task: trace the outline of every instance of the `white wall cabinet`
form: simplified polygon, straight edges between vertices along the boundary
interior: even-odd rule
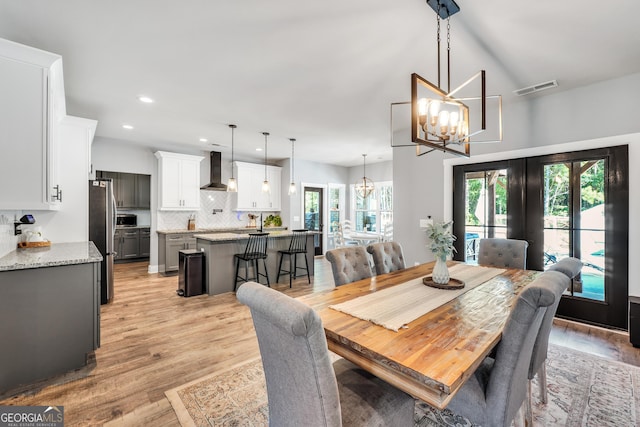
[[[155,153],[159,163],[158,166],[159,178],[158,182],[159,196],[159,210],[187,211],[199,210],[200,206],[200,162],[205,157],[159,151]]]
[[[56,144],[59,137],[59,123],[65,115],[64,90],[62,75],[62,60],[60,56],[5,40],[0,39],[0,118],[0,145],[3,151],[0,161],[0,210],[58,210],[62,199],[62,189],[58,180],[58,169],[59,153]]]
[[[267,178],[269,182],[271,191],[267,193],[262,192],[262,186],[265,176],[265,165],[240,162],[235,162],[233,166],[238,185],[236,210],[247,211],[281,211],[281,167],[273,166],[267,166],[266,171]]]

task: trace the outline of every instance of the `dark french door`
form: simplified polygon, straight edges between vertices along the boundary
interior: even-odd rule
[[[305,229],[320,232],[314,236],[314,241],[315,255],[323,255],[323,213],[323,188],[313,187],[304,187],[304,219]]]
[[[621,329],[627,329],[628,267],[628,150],[626,146],[592,150],[454,167],[454,232],[458,238],[456,259],[474,263],[477,249],[477,239],[485,237],[506,237],[527,240],[529,244],[527,260],[527,269],[543,270],[565,256],[580,258],[585,266],[565,294],[558,309],[558,316]]]
[[[628,146],[607,148],[537,157],[527,159],[527,228],[526,237],[529,244],[528,268],[542,270],[565,256],[571,256],[581,259],[583,263],[582,271],[565,294],[558,309],[558,315],[627,330],[628,271]]]

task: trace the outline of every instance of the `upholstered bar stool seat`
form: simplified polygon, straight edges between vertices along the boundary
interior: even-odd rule
[[[338,286],[371,277],[372,271],[369,262],[369,257],[364,246],[349,247],[334,249],[326,252],[326,259],[330,262],[334,279],[335,286]]]
[[[388,273],[394,271],[405,269],[405,263],[401,245],[396,242],[384,242],[380,243],[370,244],[366,249],[373,259],[376,272],[377,275]]]
[[[278,274],[276,282],[279,282],[280,275],[284,273],[289,274],[289,279],[290,289],[292,286],[292,277],[294,280],[297,276],[298,269],[305,271],[308,279],[308,283],[310,284],[310,277],[307,256],[307,229],[303,229],[299,230],[292,230],[293,235],[292,236],[288,250],[279,250],[280,259],[278,269]],[[283,270],[282,267],[284,256],[288,256],[289,260],[289,270]],[[305,267],[298,267],[297,262],[298,255],[303,255]]]
[[[526,259],[528,242],[523,240],[495,238],[480,239],[479,244],[478,264],[480,265],[497,267],[502,268],[511,268],[526,269]]]
[[[269,233],[253,233],[249,235],[249,239],[243,253],[234,254],[235,263],[234,290],[236,290],[238,281],[246,282],[252,280],[259,281],[260,276],[265,277],[269,287],[270,285],[266,263],[267,253],[268,237]],[[254,274],[253,278],[249,278],[248,269],[249,264],[253,264]],[[244,277],[239,275],[240,261],[244,261]],[[264,274],[260,273],[259,266],[259,260],[263,260]]]

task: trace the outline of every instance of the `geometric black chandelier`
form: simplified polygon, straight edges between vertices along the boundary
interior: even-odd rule
[[[420,156],[435,151],[440,151],[466,157],[470,156],[470,143],[475,142],[502,142],[502,99],[501,95],[487,96],[485,70],[481,70],[458,87],[451,91],[451,70],[450,63],[451,55],[450,16],[461,10],[454,0],[426,0],[436,14],[437,22],[437,86],[416,73],[411,74],[411,140],[416,149],[416,155]],[[441,85],[441,19],[446,20],[447,26],[446,36],[447,44],[447,85],[446,92]],[[493,138],[482,140],[478,138],[487,128],[487,100],[491,100],[496,122]],[[473,89],[473,83],[479,84],[479,88]],[[406,103],[392,103],[392,111],[394,105]]]

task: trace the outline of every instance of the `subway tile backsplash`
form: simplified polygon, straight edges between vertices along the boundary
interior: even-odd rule
[[[18,242],[18,236],[14,235],[13,223],[14,219],[14,212],[0,212],[0,257],[2,257],[15,249]]]
[[[199,212],[158,211],[157,220],[157,230],[178,229],[186,229],[190,216],[195,214],[196,220],[196,228],[233,228],[235,227],[240,228],[245,227],[248,223],[248,219],[247,214],[256,212],[233,211],[235,194],[222,191],[208,191],[204,190],[200,192],[201,205]],[[222,209],[222,212],[213,213],[214,209],[218,210]],[[264,212],[265,217],[274,212]]]

